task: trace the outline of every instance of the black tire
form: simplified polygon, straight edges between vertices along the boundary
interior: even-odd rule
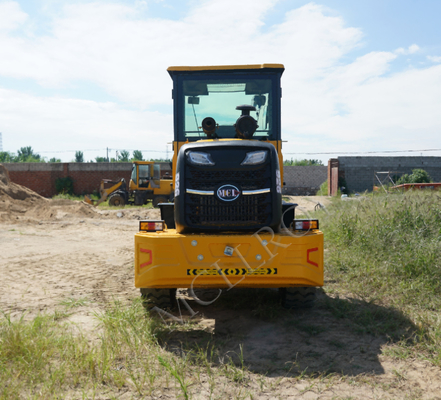
[[[309,308],[313,307],[315,302],[316,296],[316,287],[289,287],[285,288],[279,288],[282,300],[282,306],[289,309],[292,308]]]
[[[139,289],[146,309],[150,310],[155,306],[161,309],[170,309],[173,307],[176,297],[176,289],[165,289],[145,288]]]
[[[152,204],[153,202],[153,207],[157,208],[159,203],[166,203],[168,202],[166,198],[162,196],[158,196],[154,198]]]
[[[114,194],[110,196],[108,201],[109,205],[110,206],[121,207],[125,206],[125,198],[120,194]]]

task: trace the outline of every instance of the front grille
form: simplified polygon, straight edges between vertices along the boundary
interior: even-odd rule
[[[185,193],[185,217],[187,226],[197,228],[248,229],[269,225],[272,219],[271,193],[252,195],[242,195],[235,201],[228,203],[218,200],[215,195],[200,195]],[[271,173],[270,162],[256,169],[228,170],[218,171],[198,169],[187,164],[185,184],[187,188],[215,192],[220,185],[229,184],[235,185],[242,190],[253,190],[271,188]]]
[[[188,225],[192,227],[215,227],[224,228],[228,227],[235,228],[253,228],[263,225],[268,225],[271,221],[271,193],[255,195],[242,196],[232,204],[222,204],[213,196],[205,196],[190,194],[186,194],[186,216]]]

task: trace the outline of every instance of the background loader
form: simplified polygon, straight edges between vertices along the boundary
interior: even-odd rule
[[[109,205],[114,206],[124,206],[125,204],[136,205],[143,205],[150,201],[152,201],[154,207],[163,202],[167,202],[173,200],[173,181],[170,179],[160,179],[160,165],[150,161],[135,161],[132,166],[132,173],[128,188],[124,178],[119,181],[115,181],[104,179],[101,181],[99,191],[100,199],[94,202],[90,197],[86,195],[84,200],[88,203],[97,206],[108,199]]]

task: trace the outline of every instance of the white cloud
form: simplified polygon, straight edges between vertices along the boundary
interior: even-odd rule
[[[427,58],[428,60],[436,63],[440,63],[441,61],[441,56],[427,56]]]
[[[22,78],[31,78],[45,86],[52,87],[63,86],[74,80],[90,80],[121,99],[143,107],[156,102],[165,103],[169,101],[169,92],[163,89],[169,85],[169,79],[165,71],[168,65],[197,64],[259,63],[273,60],[282,61],[297,74],[312,76],[331,65],[358,43],[361,33],[353,28],[345,28],[342,18],[324,17],[321,7],[311,4],[290,12],[283,23],[272,28],[269,33],[263,34],[259,30],[266,12],[271,8],[274,2],[249,0],[238,3],[234,0],[201,1],[182,21],[175,21],[159,19],[137,19],[136,9],[125,5],[114,3],[71,4],[64,7],[62,16],[54,19],[51,36],[30,37],[25,39],[8,36],[3,38],[0,48],[0,58],[7,61],[0,65],[0,75]]]
[[[343,18],[328,14],[326,8],[313,3],[289,11],[280,23],[262,29],[267,14],[278,1],[254,0],[205,0],[194,2],[183,20],[156,19],[144,2],[138,1],[133,7],[121,2],[67,2],[60,12],[46,15],[52,18],[45,35],[32,30],[38,21],[22,12],[17,2],[0,2],[0,21],[10,21],[7,30],[0,34],[0,77],[27,79],[54,90],[75,86],[76,82],[89,82],[102,88],[117,101],[103,104],[86,100],[40,97],[9,90],[0,90],[0,126],[6,147],[8,135],[13,134],[12,150],[28,144],[37,137],[39,145],[49,148],[70,148],[84,142],[94,146],[112,146],[122,148],[140,148],[150,145],[162,149],[172,138],[172,116],[144,111],[157,105],[171,105],[170,93],[171,82],[166,70],[169,65],[246,64],[267,62],[284,63],[286,68],[282,79],[283,93],[283,135],[290,141],[283,147],[289,151],[363,150],[427,146],[423,138],[433,139],[441,127],[441,120],[437,111],[441,106],[441,72],[438,65],[391,74],[391,64],[398,56],[417,53],[421,48],[415,44],[388,52],[370,52],[351,62],[346,61],[354,49],[359,49],[363,34],[360,29],[347,27]],[[438,58],[428,56],[429,61],[439,62]],[[134,142],[130,147],[126,140]]]
[[[27,14],[22,11],[18,3],[11,1],[0,2],[0,31],[11,31],[17,28],[24,23],[27,19]]]
[[[395,54],[406,55],[413,54],[419,51],[420,49],[419,45],[413,44],[406,49],[404,48],[399,48],[395,50]]]
[[[159,139],[167,137],[173,128],[171,117],[157,112],[149,112],[137,110],[127,110],[112,102],[101,103],[85,100],[37,97],[11,90],[0,89],[0,112],[1,128],[3,132],[3,144],[4,150],[14,151],[21,147],[29,144],[37,151],[51,150],[55,151],[64,150],[103,149],[107,147],[115,149],[149,149],[154,151],[164,151],[164,143]],[[73,153],[64,156],[69,160],[73,158]],[[104,154],[92,153],[89,158]]]

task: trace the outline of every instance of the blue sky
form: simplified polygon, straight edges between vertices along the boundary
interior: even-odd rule
[[[311,2],[296,0],[207,0],[175,1],[162,0],[100,1],[68,1],[56,0],[20,1],[0,0],[0,130],[3,136],[3,150],[14,152],[21,147],[30,145],[43,156],[72,160],[76,149],[84,151],[86,160],[105,155],[105,150],[141,149],[146,157],[165,157],[167,145],[172,139],[171,81],[165,69],[170,65],[235,64],[272,62],[285,64],[282,125],[283,129],[285,158],[318,158],[323,160],[350,152],[397,151],[396,155],[413,155],[405,150],[441,149],[441,30],[439,20],[441,1],[331,0]],[[441,151],[429,151],[423,155],[441,155]]]

